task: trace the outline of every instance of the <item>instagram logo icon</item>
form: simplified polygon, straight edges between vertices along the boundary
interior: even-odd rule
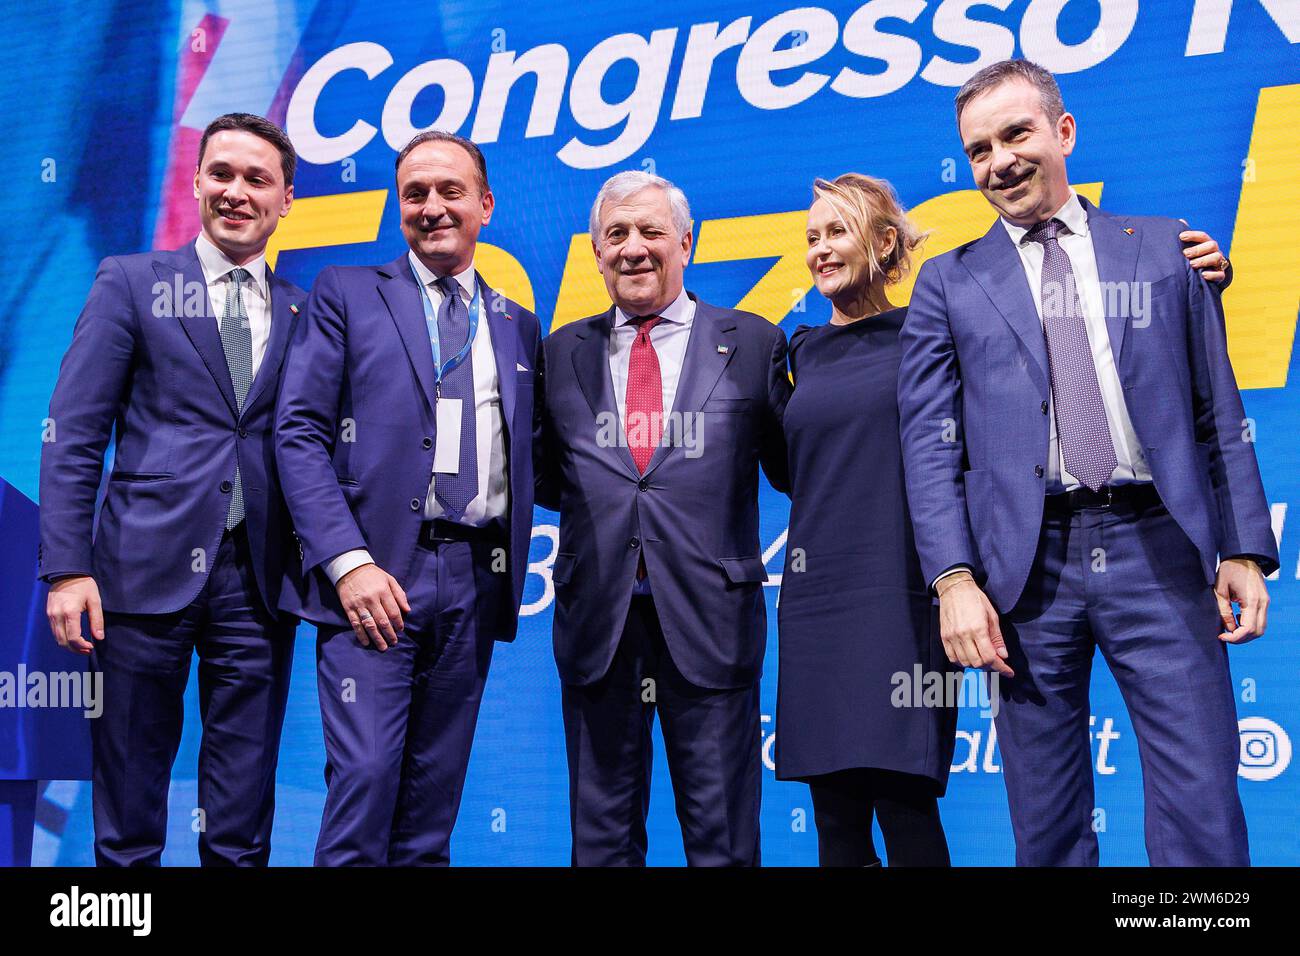
[[[1285,730],[1275,722],[1261,717],[1247,717],[1239,720],[1239,732],[1240,750],[1238,775],[1252,781],[1264,781],[1276,778],[1288,767],[1291,757],[1291,742]]]

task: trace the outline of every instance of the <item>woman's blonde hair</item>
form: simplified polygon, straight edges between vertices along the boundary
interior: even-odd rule
[[[858,173],[845,173],[829,181],[818,177],[813,184],[814,199],[824,199],[843,223],[849,234],[866,254],[871,266],[871,278],[883,273],[889,283],[897,283],[909,271],[912,252],[921,245],[928,233],[921,233],[909,219],[893,188],[887,181]],[[890,226],[896,230],[896,238],[893,247],[882,259],[877,255],[873,237],[883,234]]]

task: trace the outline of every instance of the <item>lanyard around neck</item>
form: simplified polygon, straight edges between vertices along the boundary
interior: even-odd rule
[[[441,379],[459,366],[470,353],[477,330],[482,306],[481,290],[476,280],[475,289],[469,308],[469,331],[465,342],[459,352],[445,363],[441,364],[440,338],[436,313],[426,287],[412,263],[411,268],[413,276],[421,294],[422,303],[431,344],[436,378],[436,387],[440,390]],[[459,286],[453,294],[459,295]]]

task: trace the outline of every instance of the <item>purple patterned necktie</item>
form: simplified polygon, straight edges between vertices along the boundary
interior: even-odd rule
[[[1050,219],[1031,228],[1026,235],[1027,240],[1041,243],[1044,251],[1040,296],[1043,325],[1047,343],[1051,384],[1058,436],[1066,471],[1095,492],[1109,480],[1117,465],[1117,461],[1070,259],[1057,240],[1058,231],[1064,226],[1058,219]]]
[[[443,506],[445,518],[452,521],[461,520],[467,507],[478,495],[478,465],[476,435],[476,406],[472,354],[441,378],[439,398],[462,401],[461,432],[459,439],[458,473],[440,473],[435,479],[435,498]],[[441,360],[445,363],[458,354],[465,344],[469,331],[469,313],[462,299],[459,286],[453,277],[447,276],[436,280],[442,296],[437,319]]]

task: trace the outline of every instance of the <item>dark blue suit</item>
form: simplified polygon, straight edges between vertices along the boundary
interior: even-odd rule
[[[545,461],[539,500],[560,513],[560,540],[553,570],[555,590],[554,649],[563,682],[575,864],[643,864],[650,766],[650,731],[656,707],[661,715],[688,860],[694,864],[757,864],[760,777],[758,686],[766,640],[765,579],[758,519],[759,466],[779,491],[788,487],[782,416],[790,393],[784,333],[758,316],[697,302],[673,410],[694,422],[697,450],[682,442],[657,448],[642,476],[625,444],[609,442],[601,423],[618,418],[609,365],[612,310],[565,326],[546,338]],[[634,597],[639,561],[643,560],[652,596]],[[656,693],[646,696],[646,679],[653,680]]]
[[[458,542],[427,548],[419,540],[435,450],[435,371],[420,295],[406,254],[381,267],[330,267],[319,275],[291,350],[277,416],[276,445],[287,498],[301,542],[303,590],[285,593],[284,605],[318,626],[319,688],[328,757],[326,772],[329,790],[316,858],[319,865],[447,863],[450,834],[458,804],[493,641],[513,641],[526,570],[534,493],[533,440],[538,421],[533,389],[540,384],[540,331],[535,315],[480,283],[497,371],[508,455],[509,507],[497,548]],[[384,653],[359,646],[322,564],[345,552],[362,548],[405,589],[412,611],[399,644]],[[341,683],[355,681],[356,700],[347,699]]]
[[[305,292],[268,272],[272,322],[265,354],[240,411],[194,244],[178,250],[108,258],[102,262],[64,359],[50,406],[51,439],[42,446],[40,575],[49,581],[68,575],[93,575],[106,611],[106,639],[97,643],[91,664],[104,673],[106,710],[95,726],[96,857],[104,864],[157,864],[165,838],[167,786],[181,733],[182,699],[192,653],[198,649],[204,733],[198,789],[205,818],[199,850],[204,863],[265,863],[269,850],[276,760],[296,618],[276,612],[292,539],[275,469],[271,425],[283,356]],[[233,532],[225,529],[237,463],[243,486],[246,517]],[[96,527],[96,498],[106,446],[115,431],[117,449]]]
[[[1016,678],[1002,682],[1003,704],[997,723],[1020,863],[1096,863],[1097,839],[1089,824],[1093,806],[1087,687],[1094,648],[1100,648],[1121,687],[1139,738],[1146,794],[1148,852],[1154,864],[1239,863],[1246,861],[1245,825],[1235,784],[1238,745],[1234,701],[1212,586],[1219,557],[1253,556],[1267,574],[1277,567],[1277,550],[1252,446],[1243,439],[1243,409],[1227,353],[1219,296],[1187,265],[1178,236],[1183,224],[1171,219],[1112,216],[1083,201],[1101,283],[1149,283],[1149,315],[1138,319],[1107,313],[1106,325],[1128,413],[1153,477],[1156,504],[1057,513],[1045,507],[1050,389],[1044,332],[1016,249],[1000,221],[982,238],[927,262],[919,273],[904,330],[899,392],[909,502],[926,581],[957,565],[969,566],[1000,613]]]

